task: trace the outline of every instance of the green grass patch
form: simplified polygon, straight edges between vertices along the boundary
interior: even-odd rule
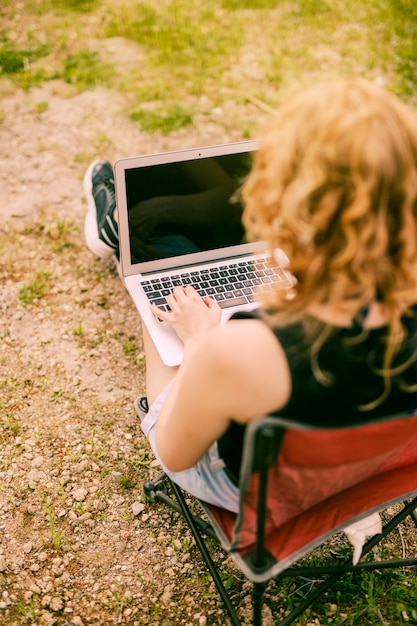
[[[168,104],[166,107],[160,106],[154,109],[139,108],[132,110],[129,114],[130,119],[139,123],[143,130],[150,133],[161,132],[164,136],[183,127],[190,126],[193,122],[193,116],[189,109],[177,104]]]
[[[237,25],[225,32],[219,28],[216,11],[210,6],[210,2],[201,5],[197,11],[192,3],[168,2],[156,9],[154,3],[131,3],[126,6],[119,6],[106,30],[106,36],[122,36],[147,47],[156,62],[168,64],[172,67],[178,64],[183,67],[188,62],[203,69],[209,69],[215,64],[221,63],[220,57],[224,54],[228,55],[239,43],[239,37],[242,33],[241,26]]]
[[[49,47],[45,45],[36,46],[31,49],[20,49],[7,39],[0,40],[0,69],[1,73],[11,75],[20,73],[29,70],[30,64],[34,61],[46,55],[49,51]]]
[[[120,478],[120,484],[122,488],[126,490],[130,490],[134,488],[137,484],[137,481],[135,477],[129,474],[125,475]]]
[[[145,132],[166,134],[195,123],[195,112],[211,114],[233,101],[238,105],[259,100],[272,107],[279,105],[282,88],[301,82],[311,82],[321,75],[362,76],[380,82],[408,101],[416,102],[417,62],[417,3],[413,0],[332,0],[206,0],[202,3],[183,0],[121,0],[117,3],[103,0],[22,0],[20,10],[9,0],[0,10],[3,25],[0,35],[0,71],[24,90],[53,78],[60,78],[80,91],[102,85],[126,94],[130,104],[127,114],[141,125]],[[106,43],[107,38],[117,38],[122,50],[125,41],[127,63],[123,63],[123,54],[112,56],[112,46]],[[250,121],[242,119],[241,126],[246,136],[251,134]],[[48,53],[48,69],[42,68],[42,57]],[[19,39],[10,35],[19,31]]]
[[[51,0],[51,6],[55,8],[64,9],[79,12],[90,12],[97,8],[100,4],[99,0]]]
[[[19,295],[19,300],[24,304],[31,304],[45,297],[48,291],[48,281],[49,273],[44,270],[37,270],[33,275],[30,280],[26,282],[20,290]]]
[[[34,67],[32,64],[49,53],[49,46],[45,44],[43,45],[36,45],[32,48],[25,47],[21,48],[12,43],[7,38],[0,40],[0,75],[6,75],[18,86],[26,90],[41,83],[47,78],[47,74],[42,68]]]
[[[173,87],[185,87],[190,92],[201,92],[204,84],[208,80],[216,78],[229,67],[231,54],[238,50],[244,36],[244,24],[242,20],[235,20],[230,12],[219,12],[218,3],[211,0],[199,5],[184,1],[158,2],[134,2],[127,5],[116,5],[110,12],[105,34],[109,37],[122,37],[137,42],[146,50],[148,64],[164,72],[165,88],[172,92]]]
[[[102,62],[97,52],[94,52],[87,49],[83,49],[76,53],[67,57],[63,64],[63,77],[65,81],[70,84],[75,85],[82,90],[88,88],[101,84],[106,84],[110,82],[113,76],[114,72],[113,66],[107,63]]]
[[[417,624],[417,582],[414,575],[414,568],[402,568],[400,569],[383,569],[376,571],[347,573],[331,587],[329,591],[312,605],[306,612],[301,615],[297,624],[303,626],[314,623],[316,618],[322,624],[328,624],[334,626],[374,626],[378,624]],[[307,575],[300,579],[282,579],[278,582],[272,581],[268,589],[268,602],[274,614],[283,616],[298,605],[320,582],[315,578]],[[352,548],[346,543],[342,543],[325,555],[325,547],[315,550],[313,554],[306,559],[305,565],[322,565],[335,559],[349,560]],[[385,548],[381,546],[379,555],[381,559],[396,558],[391,549],[384,555]]]
[[[388,27],[391,35],[391,43],[394,47],[396,59],[396,70],[399,77],[399,91],[404,94],[411,95],[415,94],[417,81],[417,3],[413,0],[387,0]]]
[[[252,9],[256,10],[263,9],[273,9],[277,7],[277,0],[223,0],[221,4],[224,9],[231,10],[239,10]]]

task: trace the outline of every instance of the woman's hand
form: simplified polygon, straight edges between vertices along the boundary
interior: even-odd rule
[[[209,330],[220,325],[221,315],[221,309],[215,300],[208,297],[202,298],[192,286],[184,287],[175,287],[172,293],[166,299],[171,311],[163,311],[156,306],[152,304],[152,311],[155,316],[171,325],[174,328],[182,342],[186,345],[206,335]]]

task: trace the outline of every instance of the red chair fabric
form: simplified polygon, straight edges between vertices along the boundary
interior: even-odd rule
[[[247,433],[240,481],[241,507],[238,515],[209,506],[206,510],[224,547],[230,552],[250,580],[266,580],[284,570],[331,535],[357,520],[394,503],[403,501],[417,494],[417,415],[401,416],[353,427],[317,429],[275,418],[260,418],[251,422]],[[267,425],[285,430],[276,465],[269,470],[268,485],[265,545],[275,560],[265,573],[251,572],[241,557],[253,549],[256,536],[258,485],[258,473],[251,471],[254,448],[254,438],[258,429]]]

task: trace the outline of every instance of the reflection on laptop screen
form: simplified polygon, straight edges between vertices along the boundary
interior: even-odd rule
[[[131,263],[135,263],[219,248],[244,242],[244,230],[241,222],[242,206],[239,189],[251,166],[251,153],[245,152],[236,154],[140,167],[126,170],[125,175],[129,223],[129,232],[131,256]]]

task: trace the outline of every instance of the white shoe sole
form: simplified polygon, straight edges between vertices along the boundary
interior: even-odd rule
[[[99,238],[96,207],[92,191],[92,172],[97,163],[101,163],[101,161],[96,160],[89,166],[85,174],[83,184],[84,192],[87,200],[88,210],[85,220],[84,229],[84,233],[87,246],[94,255],[104,260],[110,258],[115,252],[114,248],[111,247],[106,244]]]

